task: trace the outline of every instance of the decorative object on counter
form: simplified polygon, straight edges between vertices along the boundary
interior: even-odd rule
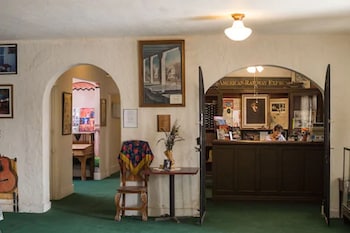
[[[230,133],[229,135],[230,129],[231,128],[227,125],[221,125],[219,126],[218,126],[216,130],[217,132],[217,139],[220,140],[229,140],[230,138]]]
[[[239,127],[231,127],[230,132],[229,130],[230,134],[230,140],[240,140],[241,138],[241,132]]]
[[[315,136],[311,135],[311,130],[308,128],[297,128],[293,130],[292,134],[288,137],[288,141],[302,141],[306,142],[317,141],[324,141],[322,140],[314,140],[313,137]]]
[[[219,140],[229,140],[229,127],[226,122],[226,119],[224,117],[220,116],[214,116],[214,126],[216,130],[217,138]]]
[[[301,141],[311,141],[309,138],[310,133],[309,128],[302,128],[301,131]]]
[[[179,130],[180,126],[176,120],[171,128],[171,131],[169,132],[163,131],[165,135],[166,136],[160,139],[159,139],[157,143],[158,143],[161,141],[163,141],[166,149],[164,152],[164,153],[167,158],[167,159],[171,161],[171,169],[174,169],[175,167],[175,161],[173,157],[173,148],[175,144],[175,142],[184,140],[184,138],[179,135]]]

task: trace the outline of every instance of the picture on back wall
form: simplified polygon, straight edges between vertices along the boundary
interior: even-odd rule
[[[242,128],[264,129],[267,129],[268,127],[267,112],[268,114],[268,95],[242,95]]]

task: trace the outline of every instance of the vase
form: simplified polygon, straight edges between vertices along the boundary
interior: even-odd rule
[[[171,168],[172,170],[175,166],[175,161],[173,157],[173,151],[171,150],[167,150],[165,151],[164,152],[164,153],[167,158],[167,159],[171,161]]]

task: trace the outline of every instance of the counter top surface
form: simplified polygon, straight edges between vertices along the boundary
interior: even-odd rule
[[[319,145],[324,143],[323,141],[321,142],[313,142],[295,141],[260,141],[242,140],[233,141],[227,140],[213,140],[212,143],[214,145],[222,145],[241,144],[265,144],[269,145],[273,144],[284,145],[298,144],[299,145]]]

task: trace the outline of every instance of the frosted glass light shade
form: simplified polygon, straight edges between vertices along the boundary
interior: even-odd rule
[[[243,21],[239,20],[235,20],[233,23],[232,27],[225,29],[225,32],[226,36],[232,40],[237,41],[242,41],[246,39],[251,35],[252,31],[251,29],[244,26]]]
[[[264,69],[264,67],[262,66],[249,66],[251,67],[247,67],[247,72],[250,73],[256,73],[258,71],[260,74]]]

